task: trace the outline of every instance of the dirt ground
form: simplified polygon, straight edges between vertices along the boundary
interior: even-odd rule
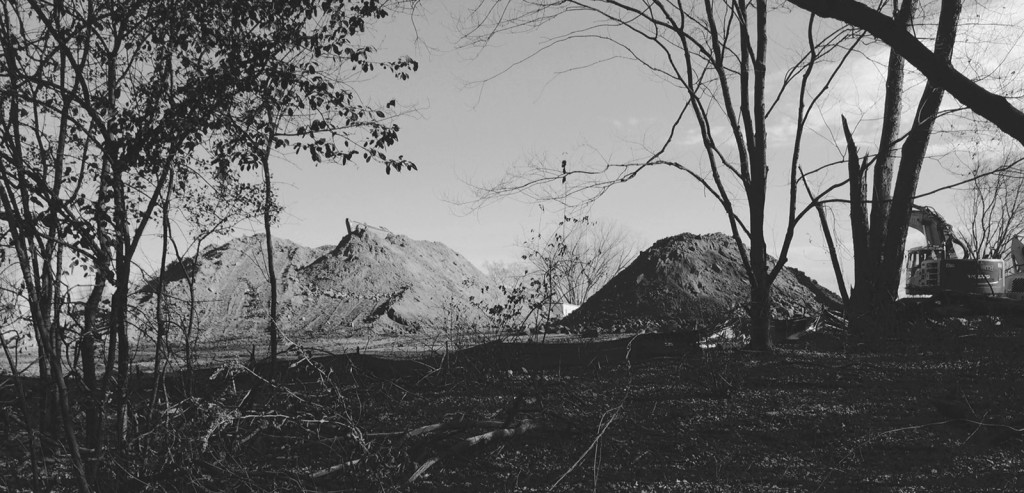
[[[785,346],[773,355],[722,349],[698,350],[673,340],[565,345],[493,344],[418,360],[352,355],[297,361],[272,385],[244,367],[226,367],[200,375],[190,399],[173,389],[152,415],[139,411],[121,473],[109,466],[110,484],[124,490],[173,491],[756,491],[1016,491],[1024,489],[1023,417],[1024,333],[1019,325],[985,319],[926,325],[870,348],[838,334],[819,334]],[[23,437],[9,423],[3,437],[0,490],[16,491],[29,485]],[[71,488],[58,455],[49,468],[55,489]]]

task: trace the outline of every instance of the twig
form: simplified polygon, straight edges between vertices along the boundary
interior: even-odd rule
[[[900,432],[917,430],[935,426],[939,426],[958,422],[967,421],[962,419],[951,419],[947,420],[897,428],[865,436],[857,443],[852,446],[847,454],[833,467],[828,467],[828,472],[814,491],[816,492],[821,491],[830,478],[833,472],[854,455],[857,449],[879,438]],[[981,425],[983,423],[975,423]]]
[[[598,426],[598,432],[591,444],[580,456],[577,460],[548,490],[553,490],[570,474],[577,468],[590,453],[593,450],[597,447],[601,439],[611,425],[617,418],[622,408],[621,405],[611,410],[607,411],[603,414]],[[605,420],[611,413],[611,415],[605,422]]]

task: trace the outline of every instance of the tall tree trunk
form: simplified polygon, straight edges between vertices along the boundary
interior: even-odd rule
[[[893,168],[895,160],[894,147],[899,132],[902,107],[904,72],[904,60],[895,50],[890,50],[885,88],[882,126],[874,168],[870,219],[867,224],[866,251],[855,257],[855,264],[854,287],[847,305],[847,316],[850,321],[852,332],[865,335],[873,327],[889,326],[892,310],[887,308],[897,294],[879,288],[884,244],[887,233],[889,213],[891,209]],[[902,5],[892,14],[900,26],[906,27],[915,14],[917,3],[913,0],[903,0]],[[851,208],[867,201],[866,193],[854,194],[851,186]],[[851,136],[847,135],[848,147],[854,148]]]
[[[886,276],[882,281],[880,288],[894,292],[898,289],[910,214],[920,175],[933,127],[944,93],[939,86],[929,81],[926,86],[920,100],[914,123],[902,148],[900,165],[896,181],[887,229],[891,233],[887,235],[883,250],[882,274]],[[963,0],[943,0],[935,43],[935,53],[949,64],[957,34],[959,16]]]
[[[66,340],[61,319],[63,308],[63,295],[64,288],[61,281],[63,246],[52,240],[47,240],[45,254],[48,260],[44,264],[44,277],[49,278],[48,285],[50,292],[47,297],[50,301],[50,336],[53,346],[53,350],[59,364],[62,365]],[[52,408],[56,411],[59,399]],[[54,421],[58,418],[57,413],[53,413]],[[61,375],[64,369],[61,365]]]
[[[904,73],[904,59],[894,50],[890,50],[885,88],[882,126],[874,170],[868,248],[871,258],[879,258],[886,235],[887,222],[892,198],[892,184],[895,143],[899,133],[902,108]],[[912,0],[904,0],[897,11],[894,3],[894,18],[902,26],[907,27],[916,9],[916,2]]]
[[[903,82],[903,61],[894,50],[890,55],[886,88],[885,110],[874,177],[870,229],[866,236],[867,254],[856,256],[857,265],[865,267],[858,269],[848,311],[852,331],[872,337],[884,336],[893,325],[910,212],[935,118],[942,101],[943,91],[929,80],[921,97],[912,127],[902,147],[895,187],[890,194],[893,163],[892,148],[898,134]],[[949,63],[955,41],[962,0],[943,0],[935,43],[935,52]],[[894,19],[901,26],[907,26],[913,17],[917,5],[911,0],[904,0]],[[854,203],[867,201],[866,193],[858,198],[851,194]]]
[[[34,240],[34,244],[44,255],[32,255],[33,269],[36,274],[40,315],[36,336],[38,342],[39,364],[41,380],[45,384],[44,391],[40,395],[40,429],[46,432],[54,433],[58,431],[59,406],[59,398],[56,383],[57,374],[52,372],[53,365],[49,359],[55,355],[59,356],[59,341],[55,341],[52,313],[54,303],[53,296],[53,289],[54,281],[50,258],[45,255],[45,244]],[[48,344],[55,347],[47,348],[44,344],[44,340]]]
[[[97,484],[99,467],[105,451],[104,437],[102,432],[109,384],[113,369],[113,358],[116,352],[116,333],[108,329],[108,343],[102,376],[98,376],[95,361],[95,346],[102,341],[96,336],[100,321],[99,316],[104,291],[111,281],[112,272],[112,261],[110,253],[110,241],[105,219],[97,214],[94,219],[96,235],[94,253],[95,283],[85,306],[85,322],[82,341],[83,369],[83,378],[90,391],[86,403],[86,441],[93,450],[93,461],[88,469],[88,475],[93,485]],[[99,172],[100,180],[94,207],[97,211],[104,210],[108,203],[109,193],[109,159],[104,159]],[[105,319],[109,329],[110,312]]]
[[[111,298],[111,332],[117,336],[117,376],[114,396],[115,416],[115,441],[118,452],[123,452],[126,441],[129,379],[130,373],[130,350],[127,330],[128,300],[130,281],[131,259],[128,252],[130,241],[125,184],[120,170],[115,170],[112,174],[113,179],[112,188],[114,203],[113,225],[115,229],[115,261],[114,292]]]
[[[95,359],[96,335],[99,311],[103,293],[106,286],[107,270],[97,268],[93,287],[84,307],[84,319],[80,345],[83,381],[85,393],[84,405],[86,418],[85,427],[85,434],[86,446],[91,448],[94,452],[86,468],[87,475],[91,484],[96,484],[100,457],[103,448],[102,437],[102,406],[103,398],[97,375],[97,371]]]
[[[275,374],[278,349],[278,303],[277,280],[274,262],[274,252],[271,228],[273,217],[274,200],[269,161],[273,139],[276,129],[271,112],[268,111],[268,133],[262,159],[262,164],[264,179],[264,197],[263,218],[266,242],[266,247],[268,278],[270,290],[270,299],[268,328],[269,336],[269,375],[272,380]]]
[[[156,336],[153,373],[153,387],[150,405],[151,410],[155,409],[163,379],[163,360],[162,356],[163,344],[167,331],[164,309],[166,264],[168,255],[168,240],[170,233],[170,223],[169,214],[173,188],[173,168],[169,177],[169,184],[166,196],[163,202],[162,213],[162,239],[160,263],[155,308],[156,328],[157,332]]]
[[[195,271],[186,275],[189,298],[188,316],[184,340],[185,345],[184,347],[187,383],[185,388],[189,396],[192,395],[194,376],[194,348],[193,343],[197,341],[196,328],[197,302]],[[199,245],[197,245],[197,251],[195,256],[193,265],[198,265],[199,253]]]
[[[754,82],[753,87],[753,137],[747,140],[753,143],[750,150],[751,186],[747,194],[750,201],[750,263],[752,272],[750,273],[751,295],[751,348],[770,352],[773,348],[771,329],[771,268],[768,264],[768,255],[764,229],[768,170],[767,155],[765,92],[767,36],[767,4],[765,0],[757,0],[755,5],[756,13],[756,50],[753,61]]]

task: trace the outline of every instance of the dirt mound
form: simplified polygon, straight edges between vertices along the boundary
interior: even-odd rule
[[[344,237],[338,245],[310,249],[285,240],[274,240],[275,262],[279,284],[279,310],[281,326],[287,336],[297,342],[346,337],[382,336],[442,330],[460,324],[485,324],[488,317],[478,306],[494,304],[493,300],[482,299],[481,292],[488,282],[483,274],[459,254],[441,243],[413,240],[405,236],[377,231],[360,230]],[[184,322],[189,299],[185,273],[190,270],[196,277],[197,324],[201,329],[201,340],[214,341],[256,340],[263,337],[269,313],[269,289],[265,256],[265,236],[255,235],[207,249],[200,256],[198,264],[172,265],[169,272],[170,318]],[[144,303],[152,313],[152,295],[156,287],[155,282],[140,289]]]
[[[603,332],[642,331],[687,331],[698,330],[734,314],[749,300],[749,286],[739,253],[731,237],[720,233],[701,235],[685,233],[658,241],[561,323],[572,330],[593,329]],[[819,312],[823,306],[837,307],[839,301],[835,295],[796,269],[786,268],[779,274],[773,288],[773,317],[782,319]]]

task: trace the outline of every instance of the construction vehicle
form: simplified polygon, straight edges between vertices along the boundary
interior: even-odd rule
[[[925,246],[910,249],[907,254],[906,271],[906,294],[911,295],[929,295],[959,302],[984,300],[995,301],[1024,301],[1024,245],[1017,237],[1012,240],[1010,256],[1012,264],[1008,270],[1007,263],[997,251],[985,258],[972,258],[971,252],[961,240],[955,236],[949,224],[931,207],[914,206],[908,226],[924,233],[927,242]],[[962,249],[962,255],[956,251],[956,245]]]

